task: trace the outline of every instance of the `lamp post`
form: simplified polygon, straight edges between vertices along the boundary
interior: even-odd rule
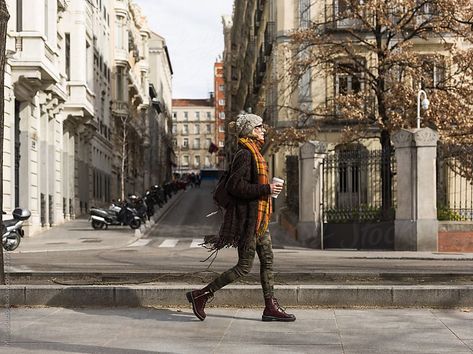
[[[428,99],[427,100],[427,95],[425,91],[421,89],[421,87],[419,84],[419,90],[417,96],[417,129],[420,129],[420,122],[421,118],[420,114],[421,110],[421,105],[423,110],[427,110],[429,106],[430,103]],[[423,96],[424,97],[421,103],[421,96]]]

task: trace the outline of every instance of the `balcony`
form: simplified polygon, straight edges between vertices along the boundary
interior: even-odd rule
[[[334,0],[332,4],[325,5],[325,29],[328,31],[340,31],[359,30],[363,30],[364,28],[363,22],[359,19],[350,17],[350,9],[341,9],[341,4],[342,0]]]
[[[68,90],[69,98],[66,102],[64,106],[69,115],[78,116],[82,116],[86,119],[90,118],[94,116],[94,106],[95,96],[84,83],[76,82],[78,83],[68,82]]]
[[[116,116],[127,116],[129,113],[129,107],[127,102],[115,100],[112,103],[112,114]]]
[[[50,47],[42,35],[35,33],[28,33],[20,33],[15,36],[15,47],[16,53],[9,61],[12,67],[12,73],[15,81],[21,76],[27,78],[31,76],[35,78],[40,78],[42,84],[46,86],[57,84],[62,82],[60,75],[58,59],[60,53],[54,48]]]

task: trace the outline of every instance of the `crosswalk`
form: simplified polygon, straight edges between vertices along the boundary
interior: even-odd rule
[[[154,241],[153,239],[140,239],[127,246],[130,247],[142,247],[147,245],[153,242],[153,247],[164,248],[172,248],[181,247],[198,248],[205,241],[201,238],[189,239],[167,238],[168,239]]]

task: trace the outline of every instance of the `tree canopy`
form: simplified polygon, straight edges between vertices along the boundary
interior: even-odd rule
[[[469,0],[334,0],[328,3],[321,0],[312,0],[306,10],[305,23],[291,33],[290,86],[291,94],[305,95],[307,90],[307,75],[310,75],[310,87],[311,105],[292,104],[286,108],[296,111],[297,120],[293,127],[277,135],[284,140],[301,140],[324,124],[339,124],[348,137],[354,140],[358,137],[379,136],[384,147],[388,145],[391,132],[400,128],[412,128],[416,126],[417,106],[417,95],[421,87],[426,92],[430,101],[429,109],[422,112],[422,125],[437,129],[444,144],[473,144],[473,136],[473,2]]]

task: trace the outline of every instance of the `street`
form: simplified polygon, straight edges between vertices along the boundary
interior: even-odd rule
[[[209,255],[209,251],[199,246],[204,235],[217,232],[220,222],[218,215],[208,218],[204,217],[215,209],[211,197],[215,181],[203,181],[201,188],[189,188],[174,196],[160,213],[156,224],[138,237],[129,227],[111,227],[107,230],[93,230],[85,218],[60,225],[31,238],[25,238],[17,250],[6,254],[6,264],[15,282],[15,274],[40,272],[64,274],[93,273],[121,274],[130,273],[147,275],[180,274],[183,281],[205,281],[216,272],[222,272],[236,263],[236,249],[222,249],[209,269],[210,260],[202,263]],[[380,281],[380,275],[385,275],[381,281],[399,281],[402,274],[415,277],[404,281],[416,281],[416,277],[426,275],[425,283],[432,274],[443,276],[441,280],[448,283],[458,279],[471,284],[473,272],[473,254],[446,254],[427,252],[395,252],[339,250],[316,250],[303,247],[289,237],[275,222],[270,225],[272,233],[275,258],[275,271],[282,283],[321,282],[330,281],[329,275],[336,280],[342,277],[349,283],[351,278],[358,282],[365,276],[378,276],[375,280]],[[250,278],[258,282],[259,267],[254,265]],[[393,274],[399,276],[390,279]]]

